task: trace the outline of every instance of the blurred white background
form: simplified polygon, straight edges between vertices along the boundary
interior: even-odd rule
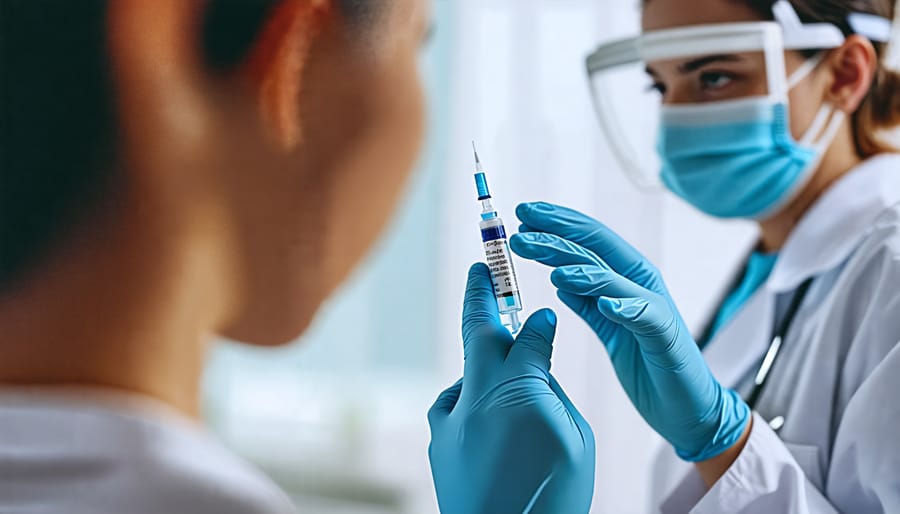
[[[313,328],[296,344],[281,350],[254,350],[222,342],[215,352],[206,380],[206,411],[210,424],[226,443],[262,467],[296,497],[302,513],[437,513],[426,453],[429,435],[425,414],[436,395],[461,375],[462,361],[459,320],[466,273],[471,263],[483,259],[472,175],[471,139],[477,140],[499,208],[511,231],[517,226],[513,209],[518,202],[539,199],[564,204],[588,212],[618,231],[660,266],[687,321],[697,331],[755,231],[747,225],[715,222],[697,214],[670,196],[639,193],[616,167],[593,115],[583,59],[598,43],[638,31],[639,2],[614,0],[435,0],[435,37],[423,53],[422,64],[431,104],[430,133],[422,161],[388,235],[347,285],[323,308]],[[598,461],[593,513],[647,513],[650,457],[662,448],[627,401],[612,372],[604,349],[584,324],[557,301],[545,268],[518,260],[519,280],[528,312],[549,305],[561,315],[552,370],[596,431]]]

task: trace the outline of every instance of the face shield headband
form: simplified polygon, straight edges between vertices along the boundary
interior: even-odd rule
[[[776,22],[761,22],[701,25],[649,32],[637,37],[625,39],[603,45],[587,58],[587,68],[591,81],[593,100],[603,131],[613,155],[631,180],[641,189],[659,189],[659,172],[663,164],[653,151],[659,145],[647,144],[647,135],[659,132],[652,127],[646,128],[639,126],[629,132],[629,126],[636,126],[635,119],[642,116],[657,124],[663,119],[663,110],[689,112],[715,111],[737,102],[711,102],[693,106],[679,105],[670,110],[666,106],[651,115],[633,110],[622,109],[623,105],[634,105],[633,100],[624,96],[613,80],[600,80],[629,65],[642,72],[644,63],[716,54],[735,54],[743,52],[755,52],[762,56],[765,68],[766,92],[763,96],[769,104],[787,106],[788,91],[816,67],[815,59],[806,63],[788,79],[785,69],[784,54],[785,50],[833,49],[843,44],[845,37],[838,27],[825,23],[803,24],[788,1],[780,0],[772,7]],[[864,14],[852,14],[847,22],[854,31],[874,41],[889,41],[891,34],[891,22],[885,18]],[[840,124],[827,112],[824,120],[821,112],[802,143],[809,144],[829,140],[834,126]]]

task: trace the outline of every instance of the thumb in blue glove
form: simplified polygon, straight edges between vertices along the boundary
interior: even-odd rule
[[[570,513],[587,513],[590,507],[593,491],[595,453],[593,431],[549,372],[556,321],[555,313],[546,309],[534,313],[526,322],[516,339],[501,324],[488,268],[480,263],[470,270],[463,315],[464,378],[441,394],[428,414],[432,435],[429,454],[440,509],[443,514]]]

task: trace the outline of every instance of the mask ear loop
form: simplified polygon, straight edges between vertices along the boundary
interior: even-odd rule
[[[830,145],[845,119],[843,112],[826,103],[820,108],[807,131],[799,142],[801,145],[823,151]],[[824,60],[826,52],[822,51],[806,61],[791,74],[787,81],[788,91],[792,90],[812,73]]]
[[[829,119],[834,113],[834,108],[827,104],[821,107],[804,135],[799,142],[801,145],[808,146],[813,146],[816,139],[822,132]]]
[[[815,146],[820,153],[824,153],[831,144],[846,119],[846,116],[844,112],[832,106],[823,106],[823,108],[827,108],[831,113],[832,118],[830,122]]]
[[[803,146],[813,148],[823,154],[833,141],[846,118],[845,113],[829,104],[825,104],[820,108],[809,129],[799,142]],[[829,120],[826,128],[826,121]]]
[[[823,51],[808,59],[790,75],[787,80],[787,85],[788,91],[792,90],[811,74],[824,60],[826,53]]]

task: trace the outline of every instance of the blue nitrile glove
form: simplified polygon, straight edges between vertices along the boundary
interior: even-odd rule
[[[429,455],[440,510],[444,514],[576,514],[589,512],[594,486],[595,449],[592,430],[549,372],[557,316],[547,308],[529,317],[515,340],[501,323],[489,270],[484,264],[477,264],[470,270],[465,300],[462,327],[465,362],[463,379],[440,395],[427,415],[432,434]]]
[[[544,203],[520,204],[516,213],[523,223],[519,233],[510,238],[511,247],[518,255],[556,268],[551,275],[551,281],[558,289],[559,298],[586,321],[606,346],[619,379],[630,399],[645,420],[672,445],[683,460],[702,461],[716,456],[728,449],[740,439],[750,418],[750,409],[734,391],[722,387],[710,371],[665,287],[658,270],[632,247],[601,223],[573,210]]]

